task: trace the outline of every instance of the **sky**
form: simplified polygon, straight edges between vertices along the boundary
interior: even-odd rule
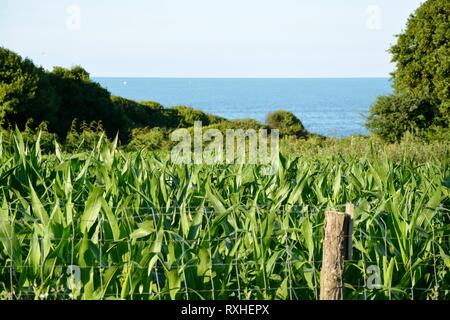
[[[388,77],[394,68],[387,50],[395,41],[395,35],[403,31],[408,17],[422,2],[418,0],[199,0],[39,0],[0,0],[0,45],[32,59],[37,64],[49,69],[56,65],[67,67],[80,64],[94,77],[325,77]]]

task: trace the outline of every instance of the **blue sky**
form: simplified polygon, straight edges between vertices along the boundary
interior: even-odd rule
[[[189,77],[387,77],[394,67],[390,62],[390,56],[386,51],[395,40],[394,36],[404,28],[407,18],[422,1],[414,0],[249,0],[152,0],[145,1],[131,0],[78,0],[0,0],[0,45],[13,50],[48,69],[56,65],[69,67],[80,63],[94,76]]]

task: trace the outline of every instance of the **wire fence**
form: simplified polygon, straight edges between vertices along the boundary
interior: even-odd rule
[[[3,208],[0,217],[0,298],[7,299],[287,299],[318,299],[320,291],[320,274],[323,250],[322,245],[325,208],[295,205],[224,208],[189,206],[156,208],[149,206],[138,207],[98,204],[89,206],[83,203],[45,203],[38,207],[16,201]],[[343,287],[344,299],[450,299],[450,213],[444,210],[428,212],[421,216],[413,212],[405,216],[386,211],[372,212],[356,207],[352,237],[353,257],[345,262]]]

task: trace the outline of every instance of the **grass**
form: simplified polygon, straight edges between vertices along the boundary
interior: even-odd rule
[[[10,143],[3,143],[0,158],[0,298],[22,299],[316,299],[318,295],[322,251],[321,244],[324,213],[327,208],[341,209],[346,202],[355,203],[354,248],[353,260],[345,264],[345,299],[450,299],[450,165],[448,157],[428,155],[426,162],[405,156],[391,157],[387,151],[379,152],[373,148],[363,155],[332,153],[323,155],[312,152],[299,157],[280,155],[280,165],[274,175],[262,175],[260,165],[174,165],[163,155],[141,152],[125,152],[117,148],[117,142],[105,143],[101,139],[91,151],[64,153],[57,143],[52,154],[42,154],[39,136],[34,144],[28,145],[20,133],[14,133]]]

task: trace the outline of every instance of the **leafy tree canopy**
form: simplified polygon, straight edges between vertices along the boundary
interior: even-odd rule
[[[439,103],[442,120],[448,123],[450,115],[450,0],[428,0],[422,4],[408,20],[405,31],[398,36],[397,42],[390,50],[393,56],[392,61],[396,63],[396,69],[393,73],[394,86],[396,93],[410,92],[418,96],[430,96]]]
[[[2,124],[14,123],[23,129],[25,124],[30,118],[36,121],[37,126],[41,121],[54,121],[55,113],[59,102],[55,92],[49,82],[44,70],[35,66],[32,61],[26,58],[24,59],[15,53],[5,48],[0,47],[0,120]]]
[[[448,128],[450,124],[450,0],[427,0],[409,17],[405,30],[399,35],[396,43],[391,47],[392,61],[396,63],[396,70],[392,73],[394,88],[394,95],[379,98],[372,107],[366,125],[373,132],[386,140],[393,141],[401,139],[406,131],[413,131],[417,132],[439,128]]]

